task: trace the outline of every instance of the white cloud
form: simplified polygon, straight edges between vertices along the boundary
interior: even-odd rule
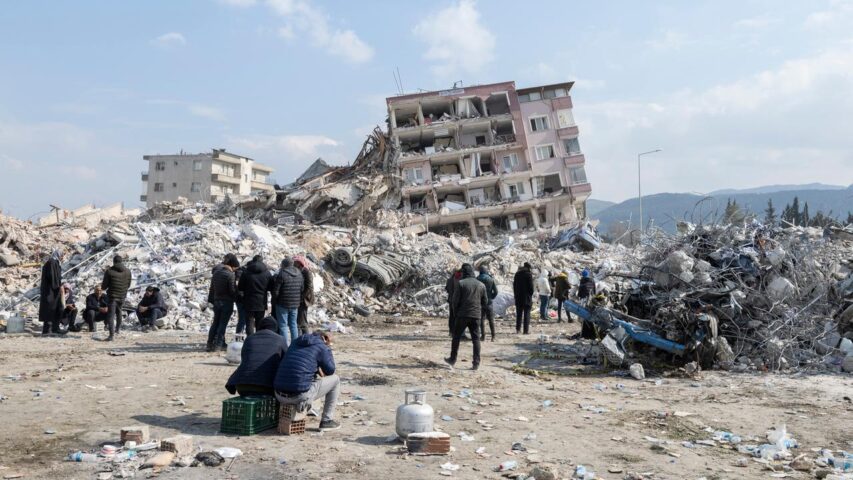
[[[763,29],[780,22],[780,18],[773,17],[766,15],[762,15],[754,17],[742,19],[735,22],[734,25],[737,28],[758,30]]]
[[[287,40],[305,38],[315,47],[324,50],[327,54],[339,57],[350,63],[363,63],[372,59],[374,55],[374,49],[357,35],[353,30],[337,28],[331,24],[331,20],[324,10],[314,5],[308,0],[267,0],[266,5],[278,16],[288,22],[275,31],[278,36]],[[235,6],[245,6],[241,0],[227,0],[223,3],[235,2]]]
[[[212,120],[222,122],[226,120],[225,114],[218,108],[205,105],[192,104],[188,106],[188,111],[195,116]]]
[[[178,47],[186,45],[187,42],[185,38],[181,33],[175,32],[171,32],[159,36],[151,40],[151,44],[157,47],[166,49],[171,48]]]
[[[646,45],[655,50],[679,50],[689,43],[688,37],[685,33],[673,30],[666,30],[661,37],[646,41]]]
[[[828,9],[814,12],[808,15],[803,25],[809,29],[817,30],[833,28],[837,26],[845,29],[849,35],[850,22],[853,17],[853,1],[849,0],[831,0]]]
[[[496,41],[494,34],[480,22],[480,15],[473,0],[460,0],[457,4],[449,6],[426,17],[413,28],[414,35],[428,47],[423,57],[433,63],[432,70],[439,77],[458,76],[462,74],[478,73],[493,60]]]
[[[252,7],[257,3],[256,0],[219,0],[219,3],[229,6],[243,8]]]
[[[853,110],[853,44],[848,43],[812,56],[787,61],[774,68],[758,72],[738,80],[699,91],[682,90],[651,101],[616,100],[576,105],[575,116],[581,126],[580,142],[588,158],[587,169],[597,198],[620,200],[636,195],[635,188],[621,188],[636,183],[636,153],[660,147],[665,151],[644,162],[643,189],[649,193],[665,191],[707,191],[719,188],[800,181],[849,184],[853,176],[853,140],[843,119]]]
[[[252,135],[226,138],[227,142],[236,150],[242,149],[257,152],[264,152],[283,156],[282,161],[293,157],[297,159],[316,158],[324,147],[339,147],[340,143],[328,137],[320,135],[272,135],[254,134]]]
[[[8,170],[19,171],[24,169],[24,163],[20,160],[4,154],[0,154],[0,163],[4,170]]]
[[[73,177],[79,180],[93,180],[98,178],[98,174],[97,170],[91,167],[84,165],[70,165],[61,167],[60,170],[65,174]]]

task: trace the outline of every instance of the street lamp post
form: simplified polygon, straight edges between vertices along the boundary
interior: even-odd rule
[[[643,156],[663,151],[660,149],[657,149],[637,154],[638,166],[638,188],[639,210],[639,219],[640,231],[641,235],[644,231],[643,220],[642,193],[641,192],[641,157]]]

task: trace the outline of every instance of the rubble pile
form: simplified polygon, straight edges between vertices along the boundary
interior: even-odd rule
[[[770,228],[754,223],[744,226],[696,227],[684,224],[679,235],[671,236],[659,232],[649,236],[634,257],[640,260],[639,268],[622,272],[598,271],[599,278],[616,279],[610,293],[616,309],[636,318],[649,320],[654,329],[670,340],[688,344],[700,321],[720,339],[711,345],[704,363],[714,363],[727,368],[745,369],[751,367],[778,369],[826,363],[837,368],[844,362],[844,355],[850,351],[849,340],[853,335],[853,247],[848,240],[824,238],[822,230],[814,228]]]

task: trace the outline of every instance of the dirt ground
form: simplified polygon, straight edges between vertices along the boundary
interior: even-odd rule
[[[704,372],[700,378],[662,377],[662,371],[650,371],[645,381],[632,380],[624,371],[538,378],[511,369],[532,353],[571,342],[562,338],[543,345],[537,342],[539,334],[575,333],[577,325],[536,324],[530,336],[516,336],[507,322],[499,322],[498,341],[484,344],[481,370],[470,371],[470,343],[463,343],[457,368],[451,372],[442,362],[450,347],[440,319],[406,319],[402,323],[384,324],[381,319],[375,324],[356,323],[353,334],[336,336],[334,350],[343,384],[338,415],[342,429],[319,434],[316,419],[311,418],[305,435],[287,437],[270,430],[250,438],[219,434],[220,403],[229,396],[223,385],[234,367],[226,363],[222,354],[203,353],[203,335],[185,332],[123,333],[115,344],[98,341],[102,334],[70,334],[62,339],[24,335],[0,335],[0,396],[6,397],[0,404],[0,478],[98,478],[98,473],[124,470],[136,478],[191,479],[213,478],[400,479],[443,478],[441,465],[450,462],[460,467],[449,475],[462,479],[501,478],[494,468],[505,460],[517,460],[518,472],[529,473],[537,462],[555,464],[566,479],[580,463],[604,479],[624,479],[626,472],[641,472],[654,479],[766,479],[773,473],[754,460],[737,467],[743,455],[727,447],[683,444],[711,438],[705,427],[733,432],[756,444],[770,428],[784,424],[801,446],[796,452],[814,457],[814,448],[853,450],[853,376]],[[244,456],[218,467],[170,467],[158,473],[136,469],[132,462],[119,465],[64,462],[68,452],[97,449],[104,442],[117,441],[120,428],[135,424],[149,424],[153,438],[180,433],[193,435],[197,446],[206,449],[228,446],[242,449]],[[405,388],[422,387],[429,392],[428,401],[435,409],[436,427],[452,435],[454,450],[450,456],[408,456],[388,437],[394,434],[395,409],[402,401]],[[789,478],[814,478],[812,473],[788,472]],[[510,452],[514,442],[521,442],[526,452]],[[671,442],[656,447],[650,437]],[[467,432],[474,440],[463,441],[458,433]]]

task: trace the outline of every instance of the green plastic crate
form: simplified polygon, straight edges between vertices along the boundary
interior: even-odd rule
[[[277,400],[271,396],[263,396],[259,397],[234,397],[224,400],[222,404],[222,412],[220,432],[245,436],[256,434],[260,432],[277,426],[279,407]]]

